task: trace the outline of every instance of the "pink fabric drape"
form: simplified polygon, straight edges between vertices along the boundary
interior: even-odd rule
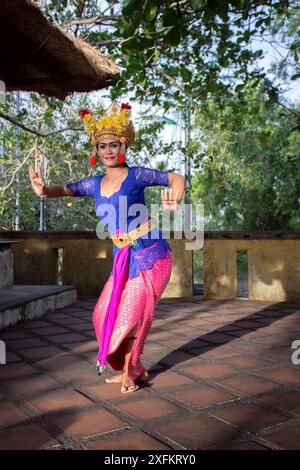
[[[127,245],[119,250],[114,259],[113,268],[113,286],[111,295],[104,320],[101,333],[99,349],[97,366],[99,374],[103,372],[105,368],[108,350],[111,337],[114,326],[122,291],[128,277],[130,250],[130,245]]]
[[[143,353],[145,341],[150,330],[153,319],[155,307],[159,300],[169,281],[171,275],[173,259],[173,253],[169,251],[165,258],[157,260],[151,269],[141,271],[139,275],[131,279],[129,277],[123,287],[113,329],[111,336],[107,353],[107,361],[114,371],[123,371],[125,357],[122,342],[132,330],[133,328],[138,327],[135,334],[136,339],[133,346],[130,359],[129,376],[133,381],[143,372],[144,368],[140,358]],[[102,332],[106,313],[111,297],[115,280],[112,274],[105,284],[98,299],[93,312],[93,321],[98,342],[101,346],[101,337],[106,335]]]

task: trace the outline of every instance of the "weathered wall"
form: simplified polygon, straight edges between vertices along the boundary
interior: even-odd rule
[[[84,295],[99,296],[112,268],[113,259],[112,254],[112,243],[110,239],[104,240],[99,240],[94,232],[10,232],[0,232],[0,239],[15,239],[23,241],[12,248],[14,255],[14,284],[58,284],[59,249],[63,249],[61,273],[62,284],[75,285],[79,296]],[[185,250],[185,240],[172,240],[168,240],[173,251],[174,259],[172,274],[168,285],[164,292],[163,297],[187,297],[193,295],[192,263],[192,251]]]
[[[274,234],[261,238],[253,233],[245,240],[238,239],[234,235],[233,239],[218,237],[205,238],[203,257],[204,269],[204,294],[205,298],[226,299],[235,298],[237,286],[236,265],[237,250],[248,250],[248,280],[249,300],[276,301],[300,301],[300,236],[298,239],[296,232],[294,238],[287,238],[283,235],[278,239],[274,239]]]
[[[236,297],[237,284],[236,267],[237,250],[248,250],[248,287],[250,300],[283,301],[300,301],[300,232],[209,232],[204,233],[203,259],[204,267],[204,298],[231,299]],[[94,232],[0,232],[0,239],[22,240],[22,243],[13,246],[14,260],[14,283],[19,284],[58,284],[58,249],[63,248],[62,280],[64,284],[75,285],[79,295],[99,296],[112,268],[112,240],[99,240]],[[193,295],[193,251],[186,249],[186,239],[174,239],[172,233],[169,241],[174,257],[172,276],[162,297],[188,297]]]

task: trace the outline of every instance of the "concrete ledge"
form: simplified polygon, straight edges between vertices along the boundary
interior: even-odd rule
[[[13,288],[0,290],[0,331],[21,321],[28,321],[42,316],[46,313],[71,305],[77,301],[77,292],[75,286],[31,285],[14,285]]]

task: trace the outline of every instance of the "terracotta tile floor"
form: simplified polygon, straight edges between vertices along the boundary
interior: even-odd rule
[[[108,367],[103,376],[98,377],[95,367],[98,347],[93,330],[92,314],[97,298],[80,297],[75,305],[48,314],[37,320],[19,324],[0,333],[0,339],[6,342],[7,363],[0,366],[0,449],[142,449],[146,450],[245,449],[300,449],[300,365],[291,363],[293,340],[300,340],[300,304],[253,302],[245,300],[212,301],[196,296],[189,299],[162,299],[156,307],[155,318],[145,346],[143,360],[152,380],[133,394],[121,394],[119,384],[106,384],[105,378],[115,372]]]

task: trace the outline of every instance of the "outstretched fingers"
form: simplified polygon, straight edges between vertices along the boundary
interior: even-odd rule
[[[38,172],[38,176],[41,178],[42,178],[41,169],[41,165],[39,161],[37,171]]]
[[[177,201],[178,199],[179,190],[178,189],[174,198],[173,193],[173,188],[165,188],[161,190],[161,197],[164,203],[165,202],[170,202]]]
[[[29,173],[30,179],[32,179],[38,176],[34,170],[31,164],[29,167]]]

